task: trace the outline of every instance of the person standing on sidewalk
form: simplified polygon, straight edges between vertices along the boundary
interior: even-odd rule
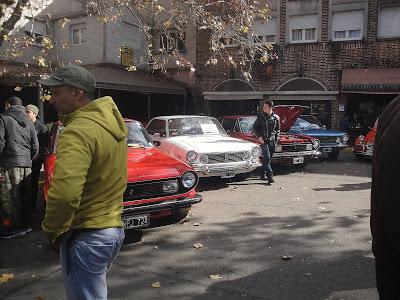
[[[0,236],[3,238],[11,238],[24,235],[30,231],[32,210],[31,205],[31,183],[30,178],[32,162],[38,151],[38,142],[36,132],[34,126],[27,116],[21,99],[17,97],[11,97],[6,102],[6,110],[0,116],[0,174],[5,178],[0,183],[0,199],[1,231]]]
[[[400,146],[400,95],[390,103],[379,117],[378,127],[374,145],[374,154],[372,166],[371,211],[370,221],[372,238],[372,248],[375,258],[377,287],[379,294],[381,300],[391,299],[400,299],[400,220],[399,216],[400,206],[399,198],[400,192],[400,177],[399,173],[400,167],[400,160],[398,154],[398,150]]]
[[[31,175],[32,183],[32,208],[35,212],[36,206],[38,190],[38,184],[40,173],[41,168],[43,163],[44,156],[49,142],[49,135],[48,128],[38,119],[39,111],[38,107],[34,105],[30,104],[25,107],[27,115],[33,123],[36,130],[39,144],[39,153],[32,162],[32,171]]]
[[[273,171],[271,165],[271,159],[273,155],[275,150],[275,146],[278,140],[280,132],[280,122],[279,118],[273,111],[273,107],[274,105],[272,101],[266,98],[263,105],[263,110],[261,114],[259,114],[253,126],[253,131],[260,141],[263,155],[263,167],[262,172],[260,176],[261,180],[267,180],[270,185],[274,182],[273,175]]]
[[[42,85],[50,88],[53,103],[65,128],[59,136],[55,172],[49,189],[45,217],[42,227],[47,234],[55,250],[60,252],[60,260],[68,299],[107,299],[106,273],[117,255],[124,240],[124,230],[121,218],[123,194],[127,183],[127,128],[117,107],[111,97],[105,97],[93,100],[95,89],[95,79],[91,73],[80,66],[68,65],[57,69],[49,78],[39,81]]]

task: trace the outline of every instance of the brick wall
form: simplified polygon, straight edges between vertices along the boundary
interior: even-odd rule
[[[281,1],[280,8],[280,40],[274,51],[278,54],[279,59],[275,62],[272,78],[267,78],[259,74],[253,73],[253,79],[250,83],[256,90],[275,91],[284,83],[290,79],[298,77],[308,77],[316,80],[329,90],[340,91],[341,75],[343,69],[356,68],[400,68],[400,39],[383,40],[376,38],[378,13],[380,3],[375,0],[369,0],[368,7],[368,17],[367,40],[350,42],[328,42],[328,33],[329,0],[321,0],[322,18],[321,37],[323,42],[312,44],[285,44],[286,16],[286,1]],[[199,91],[212,91],[214,87],[223,81],[231,78],[231,66],[220,64],[213,66],[205,66],[206,61],[210,56],[207,32],[198,32],[196,86]],[[344,114],[338,111],[338,104],[345,104],[345,97],[339,96],[337,100],[332,102],[331,121],[332,128],[338,128],[340,118]],[[235,78],[242,79],[239,71],[235,71]],[[230,49],[231,55],[235,55],[235,49]],[[198,98],[198,103],[205,102]],[[390,0],[379,0],[386,2]]]

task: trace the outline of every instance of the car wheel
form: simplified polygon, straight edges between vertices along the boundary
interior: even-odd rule
[[[243,181],[249,178],[250,176],[250,172],[246,173],[237,174],[235,177],[236,179],[240,181]]]
[[[308,164],[308,161],[304,161],[304,162],[300,164],[292,165],[297,169],[301,169],[305,168]]]
[[[328,153],[328,156],[330,160],[337,160],[339,155],[339,150],[334,150],[330,153]]]

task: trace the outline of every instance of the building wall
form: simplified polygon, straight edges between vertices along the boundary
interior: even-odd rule
[[[250,83],[257,91],[276,91],[284,82],[297,77],[308,77],[318,81],[330,91],[340,91],[341,75],[343,69],[364,68],[400,68],[400,39],[377,39],[377,23],[380,4],[375,0],[364,1],[360,0],[353,1],[349,0],[332,0],[304,1],[301,5],[299,1],[283,0],[279,4],[280,18],[280,37],[279,42],[272,50],[278,54],[278,58],[273,64],[273,72],[272,77],[268,78],[256,72],[252,74],[253,78]],[[205,66],[205,62],[209,59],[210,52],[207,32],[198,31],[196,84],[201,91],[212,91],[219,83],[233,77],[239,79],[243,78],[238,70],[231,70],[230,67],[219,64],[215,66]],[[365,8],[365,19],[367,23],[364,27],[365,36],[358,41],[334,42],[330,40],[331,30],[330,17],[334,9],[362,9]],[[321,18],[318,43],[300,44],[289,44],[286,27],[288,16],[287,11],[290,15],[295,11],[305,13],[309,12],[316,13],[316,7]],[[331,122],[331,128],[338,128],[340,119],[344,113],[338,111],[338,104],[345,104],[345,97],[339,95],[336,101],[332,101]],[[236,55],[234,49],[232,49],[232,55]],[[389,0],[379,0],[386,3]],[[201,103],[200,98],[196,102]]]

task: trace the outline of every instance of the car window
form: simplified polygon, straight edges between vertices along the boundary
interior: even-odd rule
[[[183,117],[179,118],[168,119],[168,136],[194,135],[226,135],[225,131],[221,125],[215,118],[207,117]]]
[[[239,121],[240,131],[243,133],[249,133],[253,131],[253,126],[256,119],[256,117],[248,117],[244,118],[241,118]]]
[[[235,129],[236,119],[223,119],[222,121],[222,125],[224,129],[225,129],[227,133],[231,133],[235,131]]]
[[[309,126],[316,128],[316,127],[321,128],[323,127],[322,123],[314,116],[310,115],[304,115],[300,117],[302,118],[301,119],[309,123],[310,124]]]
[[[166,135],[166,122],[167,121],[163,120],[156,119],[151,121],[147,128],[147,132],[151,135],[153,135],[157,133],[160,134],[161,137],[165,137]]]
[[[298,118],[295,122],[293,126],[296,126],[306,128],[311,127],[312,124],[301,118]]]
[[[149,136],[145,130],[140,123],[136,122],[126,122],[126,124],[128,131],[128,140],[127,138],[128,147],[140,148],[144,147],[146,148],[153,147],[153,144]]]

